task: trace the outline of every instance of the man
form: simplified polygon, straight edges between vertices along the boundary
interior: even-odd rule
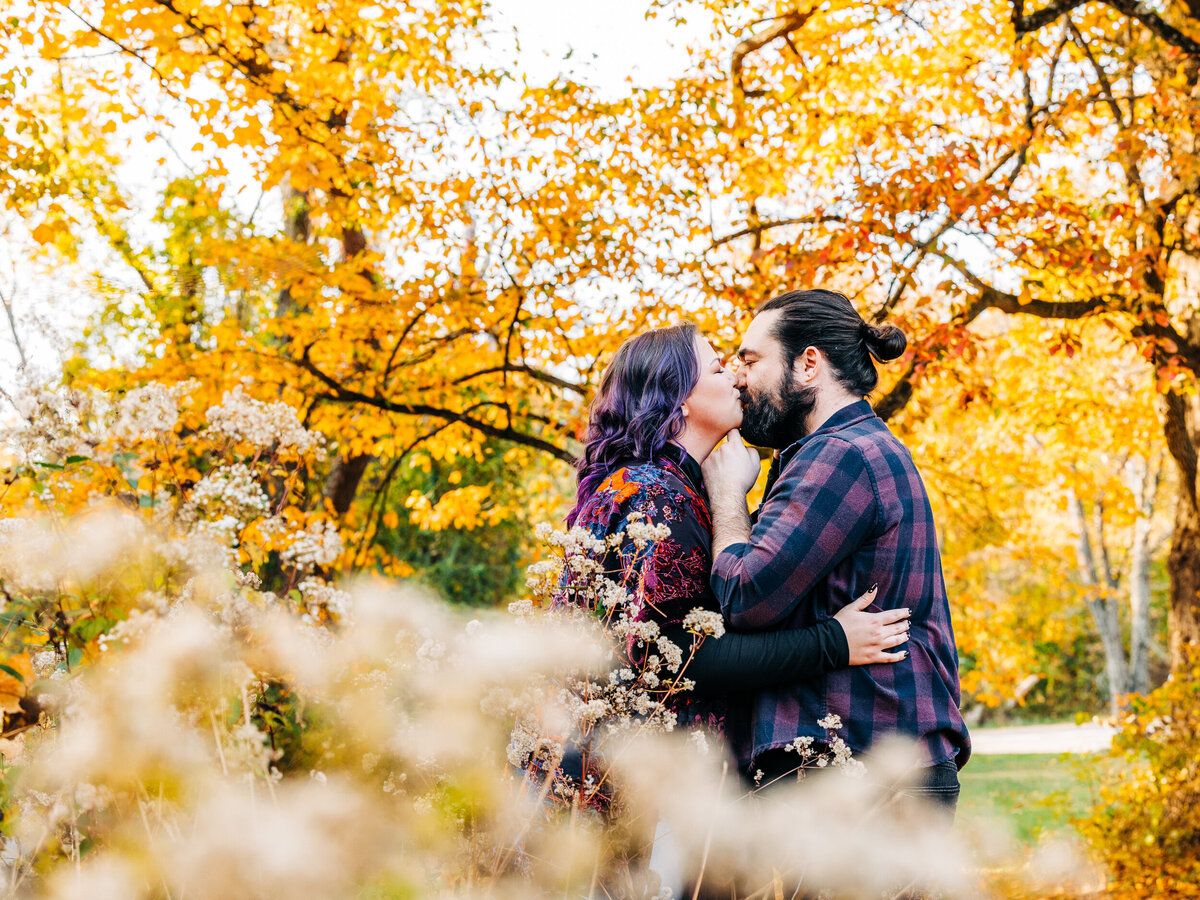
[[[743,431],[750,442],[777,450],[764,499],[752,524],[745,498],[760,472],[758,454],[746,446],[736,431],[704,464],[704,477],[711,504],[714,533],[712,587],[732,628],[751,631],[798,627],[825,620],[877,583],[879,608],[912,608],[908,658],[894,664],[854,666],[784,688],[758,692],[753,699],[750,771],[762,770],[764,784],[796,768],[800,757],[782,748],[799,737],[825,743],[831,734],[817,722],[835,713],[843,723],[837,732],[857,755],[884,735],[897,732],[918,742],[925,769],[916,790],[954,810],[959,788],[957,772],[970,756],[969,738],[960,713],[956,650],[930,504],[912,457],[865,401],[878,379],[873,358],[884,362],[902,355],[907,341],[897,328],[865,323],[844,295],[823,289],[785,293],[760,306],[744,337],[736,383],[743,397]]]

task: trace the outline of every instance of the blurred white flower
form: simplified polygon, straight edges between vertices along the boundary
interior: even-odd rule
[[[522,617],[531,616],[534,612],[534,606],[530,599],[527,598],[509,603],[507,607],[509,613],[515,616]]]
[[[117,418],[109,430],[109,436],[121,441],[136,441],[160,438],[169,432],[173,432],[179,417],[175,390],[160,384],[152,383],[128,392],[117,404]]]
[[[349,617],[351,606],[351,595],[318,578],[309,578],[299,582],[298,587],[308,616],[316,616],[321,610],[336,621],[344,621]]]

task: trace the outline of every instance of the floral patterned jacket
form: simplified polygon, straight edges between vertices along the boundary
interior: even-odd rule
[[[638,600],[637,615],[663,627],[678,626],[693,609],[699,608],[719,613],[719,605],[710,588],[711,552],[711,516],[699,464],[676,444],[669,444],[655,461],[632,460],[613,470],[581,508],[574,524],[601,541],[618,532],[626,532],[619,546],[606,549],[603,561],[604,570]],[[722,732],[726,729],[729,710],[728,695],[694,696],[685,691],[671,700],[679,725],[701,725]],[[650,539],[639,549],[629,534],[632,522],[665,527],[669,536]]]

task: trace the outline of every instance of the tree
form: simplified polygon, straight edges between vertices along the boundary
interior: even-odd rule
[[[774,4],[709,1],[716,23],[711,48],[674,91],[655,94],[647,104],[646,125],[657,147],[709,202],[710,237],[691,269],[697,289],[744,310],[786,284],[827,284],[849,291],[874,319],[896,318],[916,336],[905,374],[876,403],[882,415],[892,418],[907,406],[924,372],[970,338],[969,327],[988,309],[1060,322],[1047,346],[1051,352],[1076,346],[1076,322],[1093,317],[1143,352],[1162,393],[1161,428],[1178,474],[1170,570],[1172,655],[1200,639],[1200,506],[1196,487],[1200,421],[1193,374],[1200,362],[1200,317],[1189,278],[1195,278],[1197,173],[1195,92],[1200,66],[1191,32],[1200,26],[1191,7],[1170,3],[1161,14],[1138,4],[1055,2],[1028,14],[1021,4],[879,3]]]

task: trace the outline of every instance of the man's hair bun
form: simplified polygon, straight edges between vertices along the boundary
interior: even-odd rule
[[[885,362],[900,357],[904,352],[907,346],[907,339],[901,330],[895,326],[890,324],[881,326],[864,323],[866,327],[864,336],[868,350],[873,357],[881,362]]]

